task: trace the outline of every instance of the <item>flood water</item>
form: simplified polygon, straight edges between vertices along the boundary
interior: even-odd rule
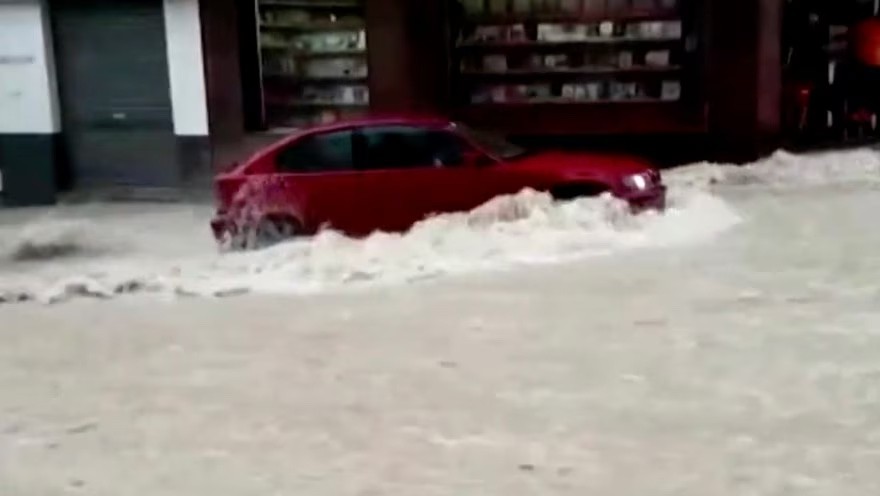
[[[430,219],[406,235],[380,235],[356,242],[331,233],[261,252],[226,255],[216,253],[205,224],[210,209],[198,206],[85,206],[65,210],[0,212],[0,292],[25,294],[33,301],[0,305],[0,479],[13,495],[77,493],[107,495],[375,494],[844,495],[880,494],[880,228],[880,158],[872,151],[855,151],[804,157],[781,154],[744,169],[700,164],[668,172],[673,207],[665,215],[632,217],[607,198],[555,204],[535,193],[497,201],[475,212]]]

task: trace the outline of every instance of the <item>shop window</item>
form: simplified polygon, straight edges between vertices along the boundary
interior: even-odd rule
[[[687,43],[688,34],[682,14],[684,0],[580,0],[547,2],[542,0],[487,1],[464,1],[464,17],[457,30],[457,67],[460,103],[500,105],[545,104],[642,103],[677,102],[683,99],[683,76],[687,71],[694,42]]]
[[[335,121],[341,118],[361,115],[369,103],[366,30],[363,1],[358,0],[306,1],[258,0],[259,46],[261,57],[261,75],[266,125],[272,128],[290,128]]]
[[[807,148],[847,143],[871,143],[880,139],[880,100],[877,89],[880,84],[880,59],[874,55],[880,52],[880,3],[873,0],[842,0],[834,2],[815,0],[791,0],[785,4],[783,28],[784,126],[788,146],[792,148]]]

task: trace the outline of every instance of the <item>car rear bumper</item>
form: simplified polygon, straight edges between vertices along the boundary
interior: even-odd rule
[[[618,196],[630,204],[630,206],[634,213],[639,213],[649,210],[664,211],[666,207],[667,187],[664,185],[659,185],[643,191],[632,191]]]

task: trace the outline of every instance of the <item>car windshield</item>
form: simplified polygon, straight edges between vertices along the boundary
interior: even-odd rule
[[[526,150],[506,140],[503,136],[484,130],[475,129],[460,123],[455,123],[454,126],[457,131],[471,140],[478,146],[489,153],[499,158],[506,159],[510,159],[527,154]]]

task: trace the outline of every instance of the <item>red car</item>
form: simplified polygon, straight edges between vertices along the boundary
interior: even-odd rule
[[[430,214],[471,210],[496,196],[513,194],[527,188],[551,193],[555,198],[565,199],[609,193],[630,203],[635,209],[664,209],[666,192],[659,173],[645,161],[632,157],[588,153],[530,152],[497,137],[447,120],[418,118],[386,118],[340,123],[314,128],[286,137],[215,179],[218,210],[211,227],[217,239],[240,248],[265,246],[293,236],[312,234],[327,226],[357,237],[376,231],[403,231]]]

